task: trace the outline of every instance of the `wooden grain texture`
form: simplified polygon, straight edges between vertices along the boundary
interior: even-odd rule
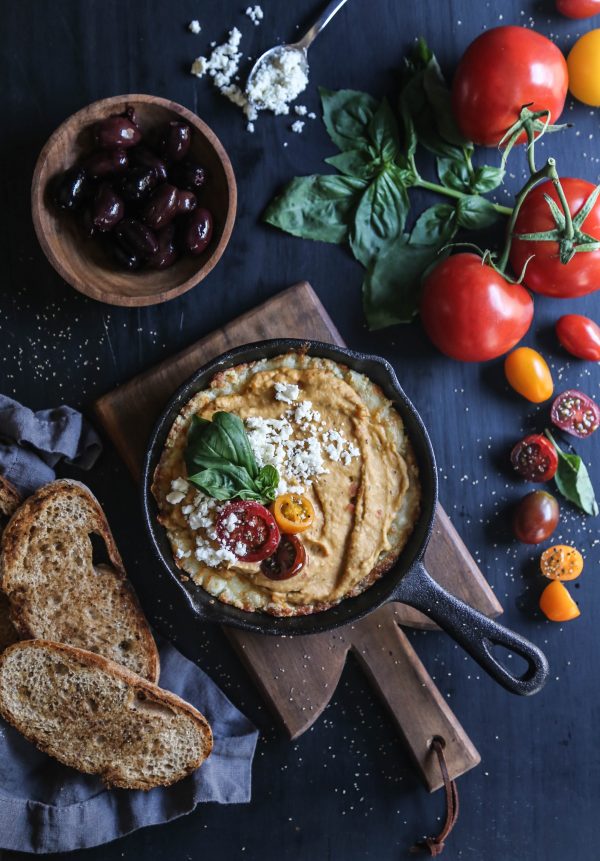
[[[472,743],[437,691],[397,624],[432,626],[425,617],[403,604],[394,604],[390,613],[379,611],[339,631],[308,637],[281,638],[275,644],[272,638],[227,628],[227,635],[290,737],[295,739],[314,723],[333,695],[349,649],[356,651],[392,714],[430,791],[440,787],[440,775],[433,767],[428,745],[434,728],[446,739],[448,766],[454,778],[479,762]],[[341,338],[309,284],[302,281],[179,354],[101,398],[95,405],[98,416],[134,475],[139,476],[147,436],[156,417],[175,388],[207,360],[239,344],[270,337],[291,335],[343,343]],[[426,560],[434,577],[483,612],[496,614],[502,610],[444,512],[439,510]],[[384,638],[385,642],[385,666],[374,666]],[[411,669],[406,678],[402,669]]]
[[[230,160],[217,136],[199,117],[181,105],[166,99],[144,94],[130,94],[96,101],[66,119],[53,133],[40,153],[33,174],[31,196],[33,221],[38,239],[50,263],[71,286],[94,299],[110,304],[131,307],[146,306],[161,303],[181,295],[205,278],[221,258],[232,232],[237,203],[236,181]],[[49,189],[53,178],[89,154],[93,150],[92,131],[94,123],[113,114],[123,113],[129,105],[135,108],[137,121],[144,134],[155,131],[173,119],[183,119],[193,127],[193,135],[190,151],[191,157],[206,168],[207,181],[202,190],[202,205],[210,210],[214,218],[213,236],[207,250],[201,256],[184,255],[170,268],[162,270],[125,271],[116,267],[97,238],[86,237],[77,220],[69,213],[57,212],[50,199]]]

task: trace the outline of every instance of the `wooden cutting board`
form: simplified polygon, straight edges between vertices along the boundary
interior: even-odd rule
[[[349,651],[353,652],[391,712],[430,791],[443,785],[429,746],[434,734],[445,738],[448,767],[453,779],[479,763],[479,754],[432,681],[399,625],[427,628],[435,627],[424,615],[403,604],[386,605],[359,622],[333,632],[306,637],[276,638],[227,629],[226,634],[292,739],[300,735],[319,717],[333,695]],[[135,478],[139,479],[146,443],[153,425],[173,391],[198,368],[213,357],[243,343],[277,337],[302,337],[343,344],[341,337],[308,282],[301,282],[99,399],[95,405],[96,414]],[[445,588],[489,616],[497,616],[503,609],[440,505],[425,560],[429,573]]]

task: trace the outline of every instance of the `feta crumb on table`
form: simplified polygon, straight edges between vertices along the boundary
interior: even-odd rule
[[[199,34],[201,31],[201,26],[198,20],[194,19],[189,23],[188,28],[191,33],[195,34]]]
[[[260,5],[255,5],[246,8],[245,13],[250,19],[254,24],[254,25],[258,27],[264,16],[263,10]]]
[[[294,133],[301,134],[303,130],[305,124],[304,121],[298,120],[297,120],[292,124],[291,129]]]

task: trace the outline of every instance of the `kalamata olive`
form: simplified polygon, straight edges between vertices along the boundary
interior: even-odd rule
[[[161,140],[160,148],[166,157],[174,161],[181,161],[187,154],[190,147],[192,135],[192,131],[189,125],[183,122],[177,121],[171,121],[165,129],[164,134]]]
[[[55,180],[53,192],[53,199],[55,203],[60,209],[67,210],[77,210],[87,198],[90,190],[89,183],[85,170],[81,167],[74,167],[67,170]]]
[[[97,178],[103,178],[110,175],[122,173],[128,166],[128,159],[127,152],[121,148],[110,150],[99,150],[88,157],[84,162],[84,166],[87,173],[90,177]]]
[[[154,170],[157,180],[163,182],[167,180],[167,170],[165,162],[157,155],[146,146],[140,145],[130,151],[130,159],[132,164],[138,167]]]
[[[95,137],[96,141],[100,147],[108,149],[121,148],[129,148],[134,146],[141,140],[141,133],[138,127],[132,120],[125,116],[111,116],[98,122],[95,128]]]
[[[103,183],[98,189],[91,206],[91,219],[93,228],[99,231],[104,232],[111,230],[124,216],[125,210],[123,200],[107,183]]]
[[[179,214],[193,211],[196,207],[197,203],[196,195],[189,191],[179,191],[177,200],[178,206],[178,212]]]
[[[131,121],[135,126],[139,128],[139,124],[138,122],[136,110],[134,106],[127,104],[125,111],[120,115],[125,117]]]
[[[126,171],[119,185],[119,191],[124,200],[128,203],[134,203],[142,200],[156,187],[158,180],[154,169],[145,167],[135,167]]]
[[[209,243],[212,235],[213,225],[213,221],[211,213],[206,208],[198,208],[190,214],[186,223],[183,234],[183,241],[186,249],[194,255],[199,255],[205,250]]]
[[[515,535],[519,541],[529,544],[538,544],[548,539],[553,533],[558,525],[560,513],[558,503],[553,495],[545,491],[538,490],[528,494],[521,499],[515,510],[513,520],[513,528]]]
[[[172,222],[157,232],[158,248],[157,252],[148,258],[147,262],[149,267],[154,269],[161,270],[168,268],[174,264],[178,258],[179,254],[175,245],[175,226]]]
[[[176,187],[167,183],[163,183],[154,190],[143,210],[142,215],[142,219],[151,229],[156,230],[160,229],[170,223],[178,213],[178,201],[179,193]]]
[[[144,259],[156,253],[158,249],[158,242],[156,236],[153,231],[140,221],[133,218],[125,218],[116,227],[114,232],[120,246],[125,250]]]
[[[205,169],[198,164],[188,161],[183,161],[172,166],[170,170],[170,177],[173,183],[182,189],[186,189],[192,191],[196,191],[205,183]]]
[[[139,256],[124,247],[117,241],[113,241],[111,245],[111,251],[116,262],[121,268],[132,271],[139,269],[142,265],[143,259]]]

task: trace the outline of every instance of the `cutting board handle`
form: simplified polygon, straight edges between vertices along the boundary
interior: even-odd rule
[[[480,665],[487,673],[509,691],[521,695],[530,695],[539,691],[545,683],[549,669],[546,657],[539,648],[521,636],[480,613],[445,590],[430,576],[422,563],[417,563],[398,583],[390,600],[404,602],[426,614],[457,641]],[[527,663],[527,669],[519,676],[515,675],[491,650],[497,645],[523,658]]]
[[[389,605],[375,612],[371,624],[356,627],[353,632],[352,651],[376,691],[388,708],[393,720],[404,739],[429,791],[433,792],[443,786],[443,778],[431,745],[434,736],[442,738],[445,743],[444,752],[450,778],[455,779],[478,764],[480,756],[467,734],[427,672],[406,635],[397,623],[394,608]]]

